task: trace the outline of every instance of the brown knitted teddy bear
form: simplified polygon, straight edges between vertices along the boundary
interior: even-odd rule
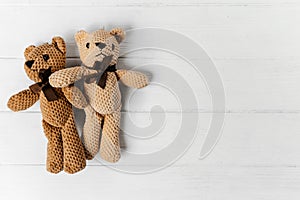
[[[8,107],[13,111],[19,111],[24,110],[30,107],[39,100],[43,119],[42,123],[45,134],[48,140],[47,157],[47,170],[53,173],[57,173],[63,170],[68,173],[75,173],[85,168],[86,162],[84,148],[76,129],[73,117],[72,106],[69,102],[70,102],[77,107],[81,108],[86,106],[85,97],[81,94],[80,90],[74,87],[66,87],[57,89],[52,87],[49,83],[49,76],[54,72],[64,68],[66,63],[66,48],[64,40],[60,37],[54,37],[52,40],[52,45],[47,43],[36,47],[32,45],[26,48],[24,54],[26,61],[24,67],[27,76],[36,83],[30,86],[29,89],[24,90],[12,96],[8,102]]]
[[[75,34],[75,39],[79,50],[82,66],[73,67],[59,71],[51,75],[49,80],[51,85],[59,88],[68,86],[79,80],[83,80],[83,88],[89,105],[85,108],[86,118],[83,130],[83,139],[85,147],[87,151],[88,159],[92,159],[96,155],[100,147],[100,156],[105,160],[111,162],[117,162],[120,157],[119,133],[120,127],[121,96],[118,84],[118,80],[128,86],[136,88],[142,88],[148,84],[147,76],[139,72],[122,69],[117,70],[116,67],[120,49],[119,44],[124,40],[125,32],[119,28],[115,28],[110,31],[98,30],[90,34],[82,30]],[[100,140],[100,134],[102,128],[101,143]]]

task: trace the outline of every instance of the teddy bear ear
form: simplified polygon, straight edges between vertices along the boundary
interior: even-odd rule
[[[118,42],[119,43],[121,43],[125,38],[125,31],[123,29],[119,28],[115,28],[111,30],[110,33],[110,34],[114,36]]]
[[[87,31],[81,30],[77,32],[74,37],[77,44],[80,44],[88,35],[88,33],[86,32]]]
[[[66,46],[65,42],[62,37],[56,36],[58,37],[53,37],[52,40],[52,45],[64,54],[66,53]]]
[[[36,47],[33,45],[31,45],[27,47],[24,52],[24,55],[26,59],[30,59],[28,57],[29,53]]]

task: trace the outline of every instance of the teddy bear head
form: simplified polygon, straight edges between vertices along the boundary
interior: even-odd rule
[[[82,62],[86,67],[93,68],[97,64],[103,67],[108,67],[109,65],[113,65],[117,63],[117,60],[119,56],[120,44],[125,38],[125,31],[119,28],[115,28],[110,31],[107,31],[103,29],[98,30],[91,33],[87,33],[86,31],[81,30],[75,34],[75,38],[77,45],[79,49],[80,57]]]
[[[52,73],[61,69],[65,68],[66,60],[66,46],[64,40],[60,37],[54,37],[51,44],[46,43],[39,46],[36,46],[32,45],[26,48],[24,54],[26,61],[24,65],[24,67],[25,71],[29,78],[35,82],[40,82],[41,80],[41,73],[44,73],[46,71],[52,71],[49,73]]]

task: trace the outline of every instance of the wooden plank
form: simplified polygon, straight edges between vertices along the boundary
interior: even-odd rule
[[[97,162],[89,162],[89,166],[82,172],[73,176],[68,176],[64,174],[56,175],[50,175],[45,171],[44,160],[45,141],[40,131],[39,117],[37,113],[13,115],[8,113],[1,113],[1,130],[7,130],[0,132],[0,178],[0,195],[1,199],[12,199],[25,198],[38,199],[42,198],[49,199],[66,197],[76,199],[100,197],[113,199],[126,198],[138,199],[142,198],[151,199],[155,198],[160,199],[179,198],[200,199],[198,198],[215,199],[223,198],[228,199],[286,199],[287,194],[290,199],[297,199],[299,195],[299,158],[298,154],[299,150],[298,140],[300,127],[297,123],[300,119],[300,114],[228,114],[222,138],[211,155],[202,161],[198,159],[201,144],[203,140],[203,135],[199,135],[185,155],[173,165],[152,174],[136,175],[118,172],[103,166]],[[209,115],[201,115],[201,133],[205,133],[209,122]],[[149,118],[133,116],[134,120],[141,125],[149,124]],[[14,122],[22,120],[24,125],[13,126]],[[154,146],[159,148],[159,142],[155,142]],[[169,132],[173,129],[169,127],[164,131]],[[146,150],[144,146],[139,150]],[[31,125],[25,128],[26,123]],[[36,136],[28,136],[32,133]],[[118,189],[118,193],[112,192]],[[127,145],[134,145],[134,142]],[[171,124],[175,125],[174,120]]]
[[[147,200],[156,199],[183,199],[187,198],[191,200],[204,199],[243,199],[247,200],[260,199],[272,200],[273,199],[284,200],[288,199],[297,200],[299,196],[299,168],[276,168],[269,167],[251,168],[242,168],[218,166],[190,166],[178,167],[172,166],[165,170],[153,174],[139,175],[135,175],[115,172],[104,167],[91,167],[83,172],[74,176],[60,175],[53,175],[47,174],[42,166],[0,166],[0,173],[1,177],[0,184],[1,187],[0,194],[1,199],[50,199],[72,199],[77,200],[85,198],[89,199],[102,198],[114,200],[121,199],[143,199]]]
[[[149,112],[154,106],[160,106],[162,110],[177,111],[183,111],[199,109],[205,110],[209,110],[210,106],[210,96],[205,84],[200,75],[196,73],[193,73],[193,68],[188,64],[182,60],[167,60],[159,62],[155,62],[158,60],[153,60],[148,64],[142,59],[133,59],[129,62],[122,61],[125,59],[121,59],[121,65],[126,64],[128,69],[136,68],[141,71],[145,72],[149,77],[151,81],[150,85],[141,89],[131,89],[120,84],[120,88],[123,95],[122,96],[123,111],[144,112]],[[10,96],[24,89],[34,83],[28,79],[23,68],[24,59],[0,59],[0,65],[10,67],[10,74],[2,73],[0,76],[0,84],[6,86],[1,90],[2,94],[0,97],[0,110],[5,111],[9,111],[6,105]],[[38,103],[27,111],[39,111],[39,106]],[[68,65],[75,65],[79,60],[69,59]],[[190,96],[187,96],[187,91],[190,91]],[[188,98],[192,96],[194,101],[192,101]],[[170,77],[171,72],[175,77]],[[199,107],[196,106],[198,101]],[[185,69],[190,68],[190,71]]]
[[[226,112],[300,112],[300,98],[298,94],[300,77],[299,64],[298,60],[283,61],[285,60],[217,60],[215,64],[223,80],[226,97]],[[127,58],[121,59],[121,66],[125,65],[129,68],[140,67],[139,70],[146,72],[149,76],[153,84],[141,90],[139,90],[130,98],[133,91],[125,87],[121,87],[123,98],[123,111],[142,112],[149,112],[156,105],[160,105],[165,111],[179,112],[177,111],[190,112],[196,111],[203,112],[212,112],[211,105],[211,98],[205,84],[205,80],[193,71],[192,67],[183,61],[177,58],[167,58],[169,59],[155,58],[151,59],[137,56],[136,58]],[[26,88],[32,83],[26,76],[23,70],[23,59],[14,60],[0,59],[0,65],[8,68],[9,72],[0,74],[0,85],[5,86],[1,88],[0,105],[0,111],[8,111],[6,104],[11,95],[21,90]],[[181,105],[185,101],[178,101],[176,95],[186,96],[180,91],[175,95],[170,89],[181,88],[182,82],[187,82],[193,90],[198,104],[187,104]],[[168,73],[160,71],[160,64],[166,67],[173,73],[179,74],[184,79],[175,82],[172,87],[169,83],[169,88],[163,87],[156,84],[172,80]],[[76,59],[69,59],[70,66],[80,62]],[[28,111],[39,111],[38,104]]]
[[[209,114],[203,115],[202,116],[196,113],[186,113],[182,114],[174,113],[122,113],[121,130],[121,143],[124,154],[126,156],[128,152],[133,152],[146,154],[157,151],[164,148],[176,138],[179,131],[182,125],[188,130],[196,129],[196,124],[191,127],[189,122],[182,124],[183,119],[195,118],[200,120],[205,123],[198,125],[201,127],[199,132],[191,133],[203,139],[204,134],[208,128],[210,119]],[[47,142],[42,130],[41,123],[41,117],[40,113],[18,113],[0,112],[0,119],[4,122],[0,124],[2,132],[0,134],[0,164],[43,164],[45,160],[46,146]],[[97,161],[91,164],[102,164]],[[82,122],[78,122],[79,128]],[[99,155],[96,159],[100,159]]]
[[[242,2],[238,0],[225,1],[219,0],[208,1],[202,0],[201,1],[197,0],[186,0],[182,1],[178,0],[166,0],[162,1],[154,0],[147,1],[143,0],[133,0],[123,1],[115,0],[109,1],[99,0],[101,1],[91,0],[86,1],[80,0],[72,0],[74,1],[68,0],[61,1],[55,0],[51,1],[25,0],[14,0],[10,1],[6,0],[2,0],[0,4],[7,6],[37,6],[35,5],[42,6],[52,5],[59,6],[110,6],[145,7],[171,6],[264,6],[285,5],[296,4],[299,2],[295,1],[288,0],[290,1],[284,0],[265,0],[261,1],[257,0],[248,0]]]
[[[296,0],[233,0],[229,1],[217,0],[206,1],[190,0],[179,1],[173,0],[158,1],[132,0],[124,1],[114,0],[108,1],[82,0],[46,1],[28,0],[1,0],[0,5],[0,23],[3,29],[0,39],[0,65],[5,69],[0,75],[1,94],[0,101],[0,199],[94,199],[98,198],[111,199],[198,199],[233,199],[299,200],[299,134],[300,128],[299,65],[300,3]],[[226,96],[226,117],[222,137],[211,154],[203,160],[199,159],[201,147],[208,131],[213,110],[209,93],[204,81],[186,62],[172,54],[159,51],[145,49],[128,54],[120,59],[120,63],[128,68],[136,68],[148,74],[153,83],[148,87],[131,96],[133,91],[122,87],[123,103],[121,142],[123,151],[119,168],[133,170],[148,164],[144,162],[126,162],[132,152],[147,154],[161,150],[173,141],[180,127],[182,118],[189,119],[200,118],[197,136],[188,150],[176,162],[160,171],[150,174],[136,175],[112,170],[101,162],[98,157],[93,161],[89,161],[87,169],[71,177],[65,174],[53,175],[46,172],[45,167],[46,140],[42,132],[38,104],[26,112],[16,113],[8,112],[6,103],[10,95],[32,84],[23,71],[23,51],[26,46],[51,41],[51,36],[60,35],[66,39],[68,50],[68,66],[79,64],[78,53],[73,37],[74,33],[82,28],[91,31],[103,26],[107,28],[121,26],[127,30],[145,27],[159,27],[181,33],[189,37],[204,48],[214,62],[224,84]],[[193,89],[197,103],[186,103],[178,101],[176,95],[187,94],[186,90],[173,92],[171,87],[162,87],[158,84],[172,79],[177,74]],[[128,38],[122,45],[121,51],[125,53],[138,38]],[[162,167],[158,160],[153,160],[152,167]],[[193,127],[188,126],[186,134],[192,133]],[[196,57],[197,60],[205,64],[205,60]],[[176,79],[175,87],[181,83]]]
[[[211,118],[211,114],[186,113],[182,115],[178,113],[166,113],[164,117],[161,113],[152,114],[152,119],[149,114],[137,113],[123,113],[121,126],[122,130],[122,148],[128,152],[132,152],[148,154],[162,149],[176,138],[180,126],[186,126],[179,121],[183,117],[199,117],[199,130],[196,134],[196,138],[189,149],[174,165],[178,166],[193,165],[200,165],[235,167],[297,167],[299,164],[299,147],[298,143],[300,127],[299,122],[300,118],[300,114],[227,114],[221,139],[211,154],[203,160],[199,160],[201,147],[209,128]],[[46,139],[43,135],[40,122],[42,117],[37,113],[23,113],[19,114],[5,113],[0,113],[1,124],[0,141],[0,163],[3,165],[25,165],[30,164],[39,165],[44,164]],[[127,135],[143,136],[157,133],[155,137],[141,139],[130,137]],[[103,165],[98,161],[89,163],[92,165]],[[158,119],[165,122],[163,126],[154,119]],[[124,151],[123,158],[125,162],[128,154]],[[140,133],[135,127],[142,127]],[[190,130],[194,130],[191,125]],[[154,166],[160,164],[153,163]]]
[[[201,198],[208,199],[279,199],[298,199],[299,193],[299,149],[298,140],[300,127],[298,122],[300,118],[300,114],[228,114],[222,138],[211,155],[202,161],[198,158],[203,137],[200,135],[183,157],[174,164],[160,171],[150,174],[136,175],[114,171],[95,162],[90,162],[88,167],[80,173],[73,176],[69,176],[63,173],[58,175],[51,175],[45,171],[44,160],[45,140],[40,132],[39,115],[35,113],[12,114],[8,113],[0,113],[1,125],[0,140],[0,189],[0,199],[7,199],[40,199],[67,198],[78,199],[99,197],[113,199],[127,198],[136,199],[168,199],[187,198],[192,200]],[[209,122],[209,117],[202,115],[200,132],[205,133]],[[136,117],[133,119],[142,125],[149,123],[146,117]],[[21,123],[16,126],[16,121]]]
[[[99,197],[113,199],[127,198],[136,199],[166,199],[187,198],[192,200],[201,198],[208,199],[280,199],[298,199],[299,193],[299,149],[298,140],[300,127],[298,122],[300,118],[300,114],[228,114],[221,139],[212,154],[204,160],[198,160],[200,148],[204,135],[200,134],[186,154],[174,164],[164,169],[154,173],[139,175],[118,172],[103,166],[97,162],[89,162],[89,166],[82,172],[73,176],[69,176],[63,173],[56,175],[51,175],[45,171],[44,160],[45,140],[40,132],[39,115],[35,113],[23,113],[15,116],[9,113],[0,113],[1,122],[0,126],[1,130],[7,130],[0,132],[0,199],[40,199],[67,198],[78,199]],[[201,115],[201,133],[205,133],[209,122],[209,115]],[[134,120],[141,125],[149,123],[146,116],[135,116]],[[173,129],[169,127],[165,132],[169,132]],[[21,122],[16,126],[15,121]]]
[[[240,7],[158,7],[160,8],[152,7],[147,8],[141,7],[71,7],[41,6],[27,6],[23,7],[0,7],[0,23],[7,28],[2,34],[0,40],[1,45],[0,54],[2,58],[19,58],[23,57],[23,49],[30,44],[38,44],[49,41],[53,35],[60,35],[64,37],[68,43],[74,43],[73,36],[75,32],[81,29],[85,29],[89,31],[98,29],[104,26],[108,29],[115,26],[121,26],[127,30],[132,28],[149,27],[159,27],[176,31],[181,33],[191,38],[196,42],[203,46],[213,59],[253,59],[257,60],[266,59],[281,59],[288,60],[297,59],[300,46],[298,41],[299,29],[293,24],[299,24],[299,6],[265,7],[251,7],[246,6]],[[69,56],[77,55],[70,52]],[[126,42],[122,45],[126,48]],[[55,17],[52,16],[55,11]],[[129,43],[134,41],[127,41]]]

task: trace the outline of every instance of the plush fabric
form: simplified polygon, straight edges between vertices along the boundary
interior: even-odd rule
[[[75,173],[85,168],[86,162],[84,147],[76,130],[71,103],[78,108],[86,107],[87,103],[81,91],[73,86],[68,86],[60,88],[53,88],[49,83],[49,76],[54,72],[64,68],[66,63],[66,48],[64,40],[60,37],[54,37],[51,44],[47,43],[36,47],[32,45],[27,48],[24,53],[26,61],[24,67],[25,71],[29,78],[35,82],[29,89],[24,90],[12,96],[8,102],[8,107],[15,112],[27,109],[39,100],[40,100],[40,107],[42,115],[42,125],[46,136],[48,140],[47,149],[47,157],[46,166],[48,171],[52,173],[57,173],[63,170],[68,173]]]
[[[147,76],[139,72],[122,69],[115,69],[119,57],[120,43],[125,39],[125,33],[121,28],[116,28],[110,31],[106,31],[102,29],[96,31],[89,34],[83,30],[76,33],[75,38],[79,50],[82,66],[78,66],[53,73],[50,77],[50,84],[54,87],[63,88],[73,84],[77,81],[82,80],[84,93],[89,104],[85,107],[86,120],[83,129],[83,140],[86,150],[86,155],[90,160],[95,156],[100,148],[100,156],[105,160],[111,162],[117,162],[120,158],[120,144],[119,140],[120,122],[121,100],[121,96],[118,84],[118,80],[129,87],[140,88],[145,87],[148,83]]]

